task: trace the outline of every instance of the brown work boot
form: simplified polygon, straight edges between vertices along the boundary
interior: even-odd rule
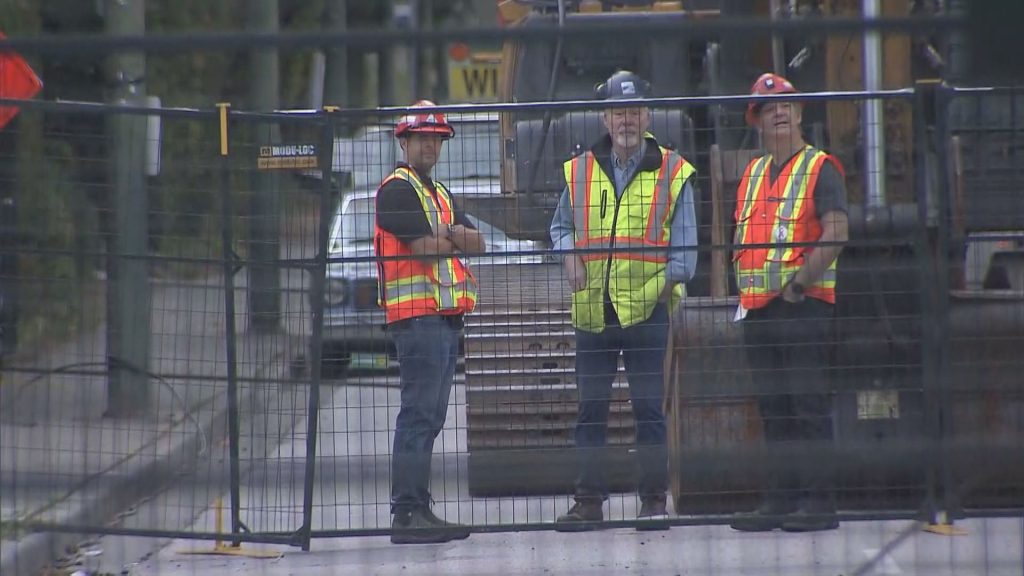
[[[667,522],[669,518],[667,510],[667,502],[665,496],[649,496],[641,498],[641,506],[637,519],[643,523],[637,525],[637,531],[667,530],[670,527]]]
[[[576,501],[567,513],[558,517],[555,523],[555,530],[568,532],[577,531],[594,530],[600,528],[593,523],[598,523],[603,521],[603,501]]]

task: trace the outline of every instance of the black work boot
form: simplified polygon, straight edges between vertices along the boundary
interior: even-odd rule
[[[585,500],[587,501],[576,501],[567,513],[558,517],[555,524],[556,531],[564,531],[568,532],[577,531],[594,530],[598,528],[592,524],[603,521],[603,502],[599,500],[595,501]]]
[[[641,498],[641,507],[638,513],[637,519],[644,522],[637,526],[637,531],[668,530],[670,526],[668,525],[667,498],[663,496],[647,496]]]
[[[436,516],[428,506],[424,506],[422,512],[427,521],[438,527],[442,528],[451,536],[450,540],[459,540],[468,538],[471,532],[470,527],[460,524],[448,522]]]
[[[770,500],[765,502],[754,511],[736,514],[729,526],[735,530],[749,532],[762,532],[781,528],[787,516],[795,511],[796,507],[792,503],[775,500]]]
[[[425,507],[416,508],[396,511],[392,521],[391,542],[395,544],[436,543],[442,543],[456,539],[449,530],[432,522],[424,511]]]

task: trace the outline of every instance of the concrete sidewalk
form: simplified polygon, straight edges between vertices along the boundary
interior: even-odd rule
[[[166,283],[154,282],[152,301],[152,373],[171,376],[153,382],[149,418],[106,418],[106,377],[50,373],[68,366],[102,372],[106,352],[103,326],[21,367],[30,371],[7,370],[0,391],[0,572],[6,576],[33,574],[65,553],[65,548],[83,538],[78,534],[17,532],[13,523],[44,523],[64,526],[103,527],[117,514],[165,485],[181,472],[223,456],[227,425],[226,354],[223,286],[219,276],[196,282]],[[245,333],[245,316],[239,312],[236,321],[239,379],[258,381],[239,385],[241,411],[264,405],[252,397],[280,385],[288,376],[289,361],[301,350],[303,339],[285,334],[257,335]],[[236,291],[236,310],[246,311],[244,284]],[[292,383],[290,393],[309,386]]]
[[[965,520],[957,523],[968,534],[950,537],[923,532],[912,521],[846,522],[836,531],[810,534],[768,533],[740,533],[723,526],[676,527],[662,532],[639,532],[626,528],[571,534],[546,531],[473,534],[469,539],[445,544],[391,545],[386,536],[315,540],[309,553],[282,546],[246,545],[249,550],[274,551],[282,555],[278,559],[184,555],[179,552],[191,544],[178,541],[126,572],[133,575],[192,576],[203,574],[265,576],[357,574],[361,575],[432,576],[440,574],[467,576],[615,576],[620,575],[685,576],[891,576],[910,575],[947,576],[1018,576],[1024,572],[1024,519],[997,518]]]
[[[549,526],[571,504],[569,496],[473,498],[466,482],[465,395],[461,386],[453,390],[447,422],[436,446],[431,485],[437,513],[448,519],[503,533],[475,533],[467,540],[435,545],[392,546],[387,535],[314,539],[310,553],[287,546],[244,544],[242,552],[266,551],[282,555],[275,559],[189,554],[196,551],[213,551],[210,543],[176,540],[138,554],[124,539],[106,538],[94,545],[103,554],[82,564],[99,572],[168,576],[210,574],[286,576],[292,574],[492,575],[496,576],[649,574],[654,575],[706,574],[720,576],[796,574],[818,576],[903,574],[1013,576],[1024,574],[1024,521],[1020,518],[969,519],[956,522],[966,535],[944,536],[922,531],[919,524],[908,521],[847,521],[836,531],[807,534],[736,532],[723,525],[681,526],[664,531],[641,532],[625,527],[571,535],[550,530],[514,532],[516,523]],[[312,522],[313,531],[389,530],[389,457],[399,391],[392,387],[347,387],[323,390],[320,408]],[[305,461],[305,437],[299,434],[267,452],[267,462],[255,473],[242,474],[242,502],[275,502],[274,511],[253,509],[244,514],[252,527],[270,530],[301,524],[302,476],[296,467]],[[612,494],[605,506],[607,520],[622,522],[636,518],[638,503],[635,495]],[[217,514],[209,509],[197,515],[193,530],[213,531]]]

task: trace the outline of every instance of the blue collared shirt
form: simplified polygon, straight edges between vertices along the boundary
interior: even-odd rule
[[[693,277],[697,262],[697,232],[692,184],[688,179],[677,201],[670,225],[670,250],[666,273],[667,281],[685,283]],[[554,249],[561,251],[572,251],[575,246],[573,215],[567,186],[561,196],[549,230]],[[612,156],[613,175],[616,197],[620,199],[628,183],[634,174],[644,153],[646,141],[635,154],[627,160],[624,167],[620,167],[617,159]]]
[[[620,161],[612,150],[612,156],[613,176],[614,180],[616,197],[620,199],[626,187],[636,170],[645,151],[647,145],[646,140],[641,140],[641,145],[635,153],[626,160],[624,166],[620,166]]]

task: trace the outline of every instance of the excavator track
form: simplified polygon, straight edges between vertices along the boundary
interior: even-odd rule
[[[470,492],[479,495],[508,495],[536,493],[558,493],[571,491],[574,474],[573,438],[577,413],[577,395],[575,375],[575,338],[570,319],[569,304],[559,265],[539,264],[479,270],[481,299],[476,311],[465,319],[465,379]],[[627,384],[621,366],[613,387],[608,432],[609,453],[623,457],[628,456],[625,446],[632,445],[635,435]],[[528,474],[507,473],[518,469]],[[628,486],[627,478],[617,482]]]

